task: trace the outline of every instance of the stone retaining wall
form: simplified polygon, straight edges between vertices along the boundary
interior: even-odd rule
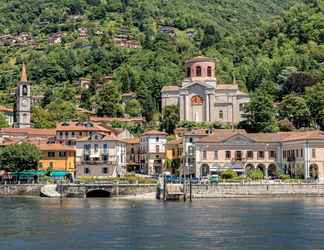
[[[324,184],[220,184],[216,185],[192,185],[192,192],[193,198],[219,198],[242,197],[252,197],[281,196],[324,196]],[[189,189],[187,189],[187,194],[188,196]]]
[[[40,196],[40,193],[41,187],[44,185],[40,184],[9,184],[7,185],[0,185],[0,196],[5,196],[10,195],[8,196],[23,195],[27,195]]]

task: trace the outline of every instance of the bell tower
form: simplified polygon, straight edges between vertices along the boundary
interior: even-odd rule
[[[17,86],[16,98],[16,117],[17,127],[20,128],[30,128],[31,126],[31,86],[27,79],[27,75],[26,68],[25,64],[22,65],[21,77],[20,81]]]

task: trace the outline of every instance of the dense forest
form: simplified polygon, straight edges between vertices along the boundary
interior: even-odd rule
[[[0,104],[13,105],[15,101],[12,92],[17,83],[22,62],[27,64],[29,78],[33,86],[33,95],[42,96],[41,100],[33,109],[33,122],[36,127],[51,127],[58,121],[70,119],[86,119],[75,112],[77,105],[89,110],[95,108],[98,115],[121,116],[127,115],[132,116],[143,115],[152,127],[157,124],[160,116],[160,90],[166,84],[180,84],[184,74],[183,64],[186,59],[201,54],[214,58],[217,62],[217,78],[220,83],[232,83],[234,78],[238,81],[241,89],[251,93],[251,104],[247,108],[249,119],[238,126],[255,131],[267,131],[290,130],[298,128],[324,126],[324,0],[136,0],[26,0],[22,2],[18,0],[7,0],[0,2]],[[125,106],[121,104],[122,93],[134,92],[138,98]],[[170,121],[164,120],[162,126],[170,127],[178,119],[169,108]],[[85,88],[77,84],[80,78],[90,79],[90,86]],[[126,48],[119,43],[121,39],[136,45],[132,48]],[[60,36],[60,42],[49,42],[54,36]],[[112,76],[112,82],[105,82],[106,76]]]

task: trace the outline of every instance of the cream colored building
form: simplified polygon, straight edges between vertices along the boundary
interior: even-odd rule
[[[158,175],[162,173],[165,160],[165,151],[166,139],[167,133],[155,130],[149,130],[142,134],[140,138],[140,164],[141,172],[145,174],[152,175]]]
[[[114,136],[101,133],[94,132],[89,136],[82,138],[76,140],[76,173],[77,177],[86,176],[121,176],[125,174],[126,170],[126,143],[123,141],[118,139]]]
[[[266,177],[275,177],[280,172],[293,176],[299,174],[303,175],[305,179],[315,179],[324,183],[324,134],[318,130],[312,131],[269,133],[265,133],[251,134],[240,131],[223,130],[219,131],[215,130],[212,134],[197,140],[193,147],[195,153],[194,174],[199,177],[207,176],[213,174],[218,174],[227,169],[232,169],[240,175],[245,175],[249,169],[261,169]]]
[[[180,120],[184,121],[205,122],[210,122],[229,123],[236,124],[245,119],[244,107],[250,100],[249,95],[239,90],[238,85],[222,84],[218,84],[215,75],[215,64],[214,60],[203,56],[199,56],[186,61],[186,77],[183,81],[181,86],[164,86],[161,91],[162,105],[162,109],[167,106],[172,105],[179,105],[180,115]]]

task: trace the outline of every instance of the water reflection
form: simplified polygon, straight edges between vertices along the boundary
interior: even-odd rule
[[[98,199],[52,199],[30,197],[26,198],[7,198],[1,198],[0,215],[0,249],[6,250],[25,249],[80,249],[175,249],[179,250],[186,249],[297,249],[324,249],[324,198],[289,199],[233,199],[199,200],[189,203],[174,202],[168,203],[153,201]]]

